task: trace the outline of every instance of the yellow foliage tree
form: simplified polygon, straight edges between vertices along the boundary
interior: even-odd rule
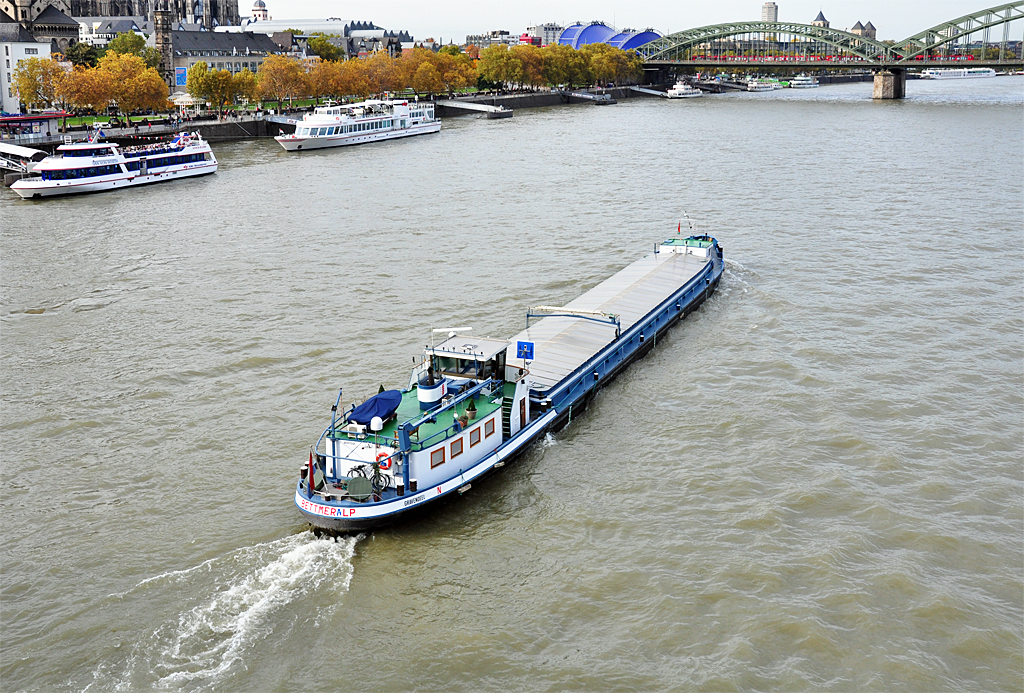
[[[436,65],[445,88],[450,93],[460,90],[475,84],[478,76],[476,68],[472,60],[465,54],[460,54],[456,56],[446,53],[438,53]]]
[[[436,93],[444,90],[445,85],[437,68],[430,61],[423,61],[412,78],[411,83],[414,92]]]
[[[339,81],[340,65],[337,61],[319,60],[313,66],[306,75],[308,94],[316,99],[318,105],[321,97],[335,94],[337,89],[337,82]]]
[[[335,96],[355,96],[364,98],[371,94],[373,90],[366,67],[365,60],[351,59],[340,63],[338,81],[335,87]]]
[[[13,72],[13,83],[21,102],[30,108],[35,107],[50,108],[61,101],[62,83],[67,77],[65,69],[55,60],[51,58],[43,58],[33,57],[19,62],[17,69]]]
[[[395,60],[386,51],[378,51],[364,61],[367,79],[373,93],[381,94],[387,91],[395,91],[405,87],[404,81]]]
[[[544,64],[544,52],[536,46],[529,44],[522,44],[511,48],[511,53],[518,59],[522,66],[521,83],[533,87],[541,86],[546,83],[543,72]]]
[[[481,51],[477,67],[481,76],[492,82],[505,85],[520,84],[523,79],[523,64],[515,54],[509,50],[509,46],[502,44],[497,44],[488,47]]]
[[[89,68],[83,65],[76,65],[71,73],[67,73],[60,86],[60,98],[70,107],[78,109],[91,109],[97,111],[104,109],[111,100],[111,92],[107,79],[95,68]]]
[[[168,107],[168,87],[155,69],[147,66],[143,59],[133,54],[108,53],[100,59],[97,69],[101,79],[105,80],[108,86],[111,98],[115,101],[122,112],[127,113],[137,110],[151,109],[155,111],[164,110]]]
[[[297,60],[280,55],[269,55],[260,65],[257,74],[260,95],[264,98],[277,101],[279,107],[283,99],[289,99],[303,95],[307,87],[306,83],[305,72]]]

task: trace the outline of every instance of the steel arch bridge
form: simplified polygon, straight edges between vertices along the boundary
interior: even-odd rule
[[[635,49],[646,64],[705,63],[718,61],[727,42],[745,39],[771,43],[781,36],[795,37],[798,48],[803,50],[805,61],[809,59],[805,52],[809,49],[819,52],[823,49],[830,55],[829,59],[852,66],[906,67],[924,60],[930,65],[955,60],[949,53],[950,46],[962,43],[970,35],[984,32],[983,46],[988,43],[989,32],[993,27],[1004,26],[999,58],[996,62],[1002,64],[1021,64],[1021,57],[1013,55],[1007,59],[1006,48],[1010,23],[1024,18],[1024,0],[1013,2],[986,9],[940,24],[894,44],[882,42],[836,29],[789,22],[737,22],[705,26],[665,36]],[[729,58],[732,63],[762,64],[767,56],[755,55],[746,60],[743,55]]]

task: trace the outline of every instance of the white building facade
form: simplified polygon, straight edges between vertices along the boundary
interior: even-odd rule
[[[20,99],[14,87],[14,73],[20,62],[32,57],[45,58],[50,57],[50,43],[37,42],[32,36],[17,23],[1,23],[0,28],[0,60],[4,60],[0,65],[0,80],[2,80],[2,96],[0,110],[7,113],[20,113]]]
[[[557,43],[559,36],[565,28],[556,23],[546,23],[544,24],[527,27],[526,32],[529,36],[535,37],[541,39],[541,46],[546,46],[552,44]]]

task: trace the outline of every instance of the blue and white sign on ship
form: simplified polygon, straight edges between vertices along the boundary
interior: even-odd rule
[[[300,513],[314,528],[336,532],[358,531],[391,523],[453,494],[467,493],[474,481],[504,465],[545,431],[559,428],[584,409],[597,391],[634,360],[654,347],[660,335],[699,306],[715,291],[723,272],[723,250],[714,238],[707,236],[673,237],[656,246],[655,252],[631,264],[564,307],[530,307],[525,330],[508,340],[471,336],[469,327],[448,331],[444,342],[427,347],[406,388],[384,391],[357,405],[343,405],[343,390],[338,393],[329,424],[302,464],[293,499]]]

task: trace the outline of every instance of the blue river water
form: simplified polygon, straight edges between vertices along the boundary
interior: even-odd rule
[[[287,154],[270,139],[215,145],[220,171],[201,179],[69,199],[25,201],[0,188],[0,343],[2,462],[0,580],[0,689],[5,691],[786,690],[1020,691],[1024,675],[1024,77],[909,84],[905,101],[872,102],[870,83],[670,101],[635,97],[606,108],[583,105],[517,111],[513,119],[448,118],[440,134],[343,150]],[[435,326],[472,325],[475,334],[505,337],[521,330],[528,306],[566,303],[675,233],[684,212],[723,244],[728,265],[718,294],[599,395],[591,408],[490,479],[415,522],[335,542],[314,539],[292,505],[292,488],[307,450],[328,422],[338,387],[350,402],[407,382],[412,363]]]

